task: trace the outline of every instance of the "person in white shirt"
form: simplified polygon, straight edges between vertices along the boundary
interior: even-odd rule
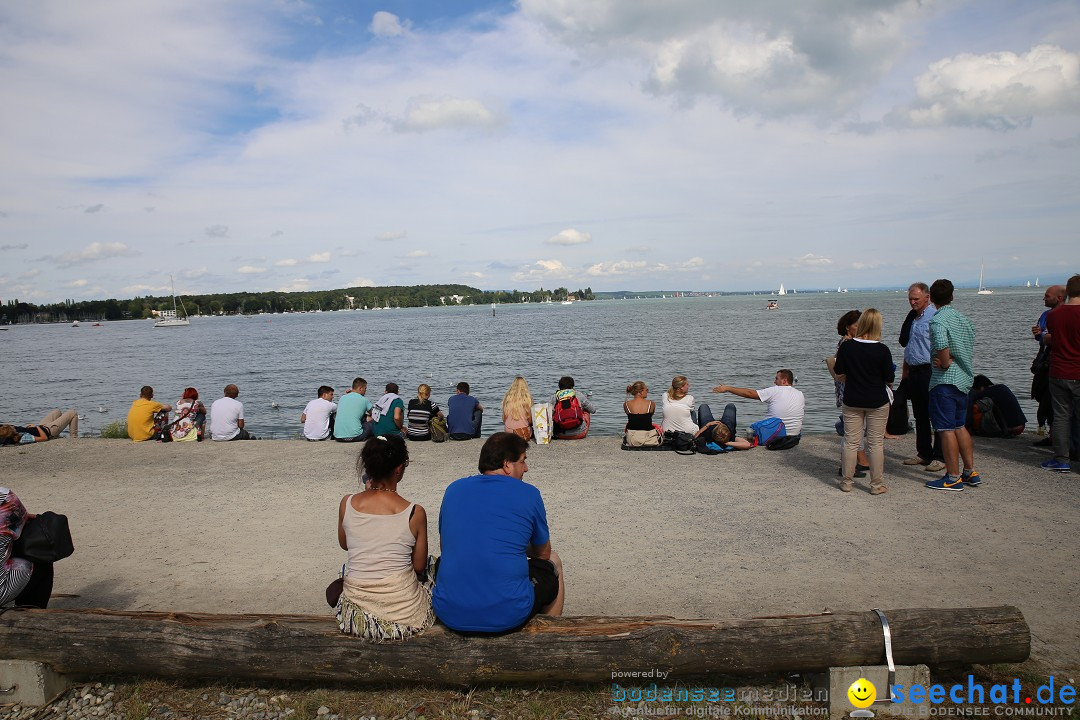
[[[331,386],[319,386],[316,398],[309,402],[302,413],[300,420],[304,425],[303,433],[305,438],[310,441],[322,441],[330,438],[333,430],[334,416],[337,410],[337,404],[333,402],[334,390]]]
[[[689,382],[686,376],[678,375],[673,378],[671,385],[662,396],[662,409],[663,413],[662,428],[664,432],[675,431],[696,434],[699,430],[695,409],[695,401],[693,396],[689,394]]]
[[[768,404],[768,417],[774,417],[783,421],[788,436],[801,436],[805,405],[805,398],[802,392],[794,388],[794,375],[790,369],[777,370],[773,387],[757,390],[737,387],[721,384],[713,388],[714,393],[731,393],[740,397],[757,400]]]
[[[213,402],[210,409],[210,423],[211,437],[213,441],[254,440],[258,438],[246,431],[243,410],[243,404],[236,399],[239,393],[238,387],[234,384],[229,384],[224,389],[224,396]]]

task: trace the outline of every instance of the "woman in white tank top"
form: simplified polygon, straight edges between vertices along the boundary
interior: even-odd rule
[[[405,441],[397,435],[374,437],[366,443],[357,462],[358,475],[370,477],[363,492],[344,496],[339,506],[338,538],[340,546],[348,552],[343,591],[335,609],[340,631],[376,642],[405,639],[433,625],[430,584],[427,580],[427,517],[424,508],[397,495],[397,487],[409,462]]]

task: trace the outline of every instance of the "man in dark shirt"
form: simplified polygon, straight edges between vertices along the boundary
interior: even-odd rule
[[[1047,332],[1043,337],[1044,344],[1051,345],[1050,387],[1054,416],[1052,431],[1054,458],[1040,464],[1044,469],[1060,472],[1069,472],[1071,468],[1070,461],[1078,459],[1080,451],[1080,273],[1069,278],[1066,286],[1067,300],[1047,314]]]
[[[1007,385],[995,384],[984,375],[977,375],[974,379],[972,389],[969,394],[968,429],[974,434],[992,437],[1006,437],[1017,436],[1023,433],[1027,419],[1016,397]]]

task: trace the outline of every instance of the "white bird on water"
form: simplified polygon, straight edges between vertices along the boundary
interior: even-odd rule
[[[96,410],[100,413],[104,413],[108,412],[108,409],[103,406],[99,405],[98,409]]]
[[[272,401],[271,404],[271,406],[273,409],[277,409],[281,406],[276,401]]]

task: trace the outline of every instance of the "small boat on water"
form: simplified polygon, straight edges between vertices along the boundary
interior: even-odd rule
[[[778,301],[774,300],[769,300],[767,306],[766,310],[774,310],[778,309],[779,305],[778,306]]]
[[[989,295],[993,294],[993,290],[986,289],[984,283],[984,263],[981,263],[980,268],[980,273],[979,288],[976,294],[983,295]]]
[[[162,312],[159,320],[155,322],[154,328],[180,327],[185,327],[191,325],[181,298],[181,306],[184,311],[184,317],[178,317],[177,310],[175,288],[172,275],[170,277],[170,282],[172,290],[172,296],[173,308],[171,312],[167,310]]]
[[[72,322],[71,327],[80,327],[80,325],[78,321],[76,320]]]

